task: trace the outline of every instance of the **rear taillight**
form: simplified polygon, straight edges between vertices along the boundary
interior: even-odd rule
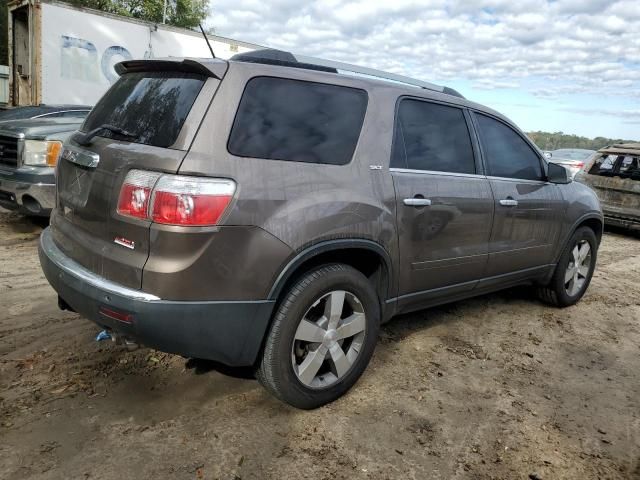
[[[129,171],[121,188],[118,204],[117,212],[122,215],[143,219],[147,219],[149,206],[153,187],[160,177],[159,173],[136,170]]]
[[[235,192],[236,184],[232,180],[174,175],[165,175],[157,173],[132,170],[128,174],[121,189],[117,212],[122,215],[151,220],[157,223],[172,225],[197,226],[216,225],[231,201]]]
[[[207,225],[215,225],[229,204],[235,191],[235,183],[229,180],[179,176],[162,176],[153,190],[151,217],[154,222],[165,224],[202,226]]]

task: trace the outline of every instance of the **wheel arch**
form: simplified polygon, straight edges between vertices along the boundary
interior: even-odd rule
[[[326,241],[306,248],[293,257],[281,271],[269,292],[268,299],[278,301],[290,285],[296,281],[299,277],[313,268],[326,263],[343,263],[351,266],[365,275],[372,281],[379,297],[382,311],[384,312],[385,301],[393,296],[392,291],[393,272],[391,258],[387,251],[379,244],[373,241],[364,239],[341,239]]]
[[[602,215],[595,213],[589,213],[584,215],[577,220],[568,231],[564,238],[558,253],[555,258],[555,262],[557,264],[568,242],[576,231],[580,228],[584,226],[588,227],[594,231],[599,245],[600,244],[604,230],[604,221]]]

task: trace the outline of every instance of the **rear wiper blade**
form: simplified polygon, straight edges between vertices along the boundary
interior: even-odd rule
[[[120,136],[135,139],[140,136],[120,128],[109,124],[104,124],[86,133],[79,132],[73,137],[75,141],[81,145],[86,146],[90,144],[92,139],[96,136],[103,131],[109,131],[114,133]]]

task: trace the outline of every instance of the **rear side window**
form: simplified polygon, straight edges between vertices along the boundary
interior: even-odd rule
[[[360,134],[367,105],[367,95],[365,91],[347,87],[272,77],[258,77],[250,80],[247,84],[240,103],[228,142],[228,151],[235,156],[302,162],[339,165],[350,163]]]
[[[618,176],[622,178],[627,178],[635,180],[640,180],[640,157],[627,155],[608,154],[597,158],[588,173],[593,175],[610,176]]]
[[[400,104],[396,118],[394,145],[391,163],[391,167],[421,170],[458,173],[475,173],[475,166],[472,146],[466,121],[462,109],[423,101],[408,99],[403,99]]]
[[[481,143],[487,164],[489,176],[532,180],[542,180],[543,176],[539,157],[521,136],[508,126],[492,118],[479,114],[475,114],[478,122]]]
[[[618,159],[618,155],[604,155],[597,159],[592,166],[589,171],[590,174],[608,176],[612,176]]]
[[[86,132],[106,124],[114,126],[132,134],[132,137],[122,137],[110,131],[102,131],[101,136],[161,147],[168,147],[175,143],[186,118],[205,81],[205,77],[201,75],[181,72],[139,72],[125,73],[106,93],[88,115],[82,128]]]
[[[618,175],[624,178],[640,179],[640,158],[632,156],[624,156],[620,164]]]

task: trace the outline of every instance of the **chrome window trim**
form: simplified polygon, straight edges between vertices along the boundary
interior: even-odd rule
[[[553,184],[545,180],[537,180],[523,179],[508,177],[488,176],[481,174],[472,174],[449,172],[424,170],[396,168],[397,167],[391,167],[388,171],[398,173],[423,174],[469,178],[483,178],[489,180],[493,180],[508,181],[512,182],[533,184],[546,185]]]
[[[545,180],[540,180],[522,179],[510,177],[489,176],[485,177],[490,180],[510,181],[511,182],[524,183],[540,185],[547,185],[547,184],[551,185],[552,183]]]
[[[389,170],[391,172],[400,173],[421,174],[425,174],[443,176],[461,177],[474,178],[488,178],[482,174],[458,173],[454,172],[438,171],[425,170],[411,169],[400,168],[394,167],[390,167]]]

